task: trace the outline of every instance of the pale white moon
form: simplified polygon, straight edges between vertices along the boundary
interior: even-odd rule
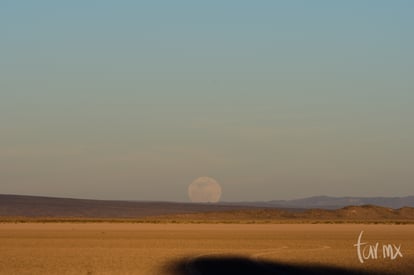
[[[203,203],[215,203],[219,201],[222,193],[221,187],[219,183],[215,179],[208,177],[199,177],[190,184],[188,188],[188,194],[192,202]]]

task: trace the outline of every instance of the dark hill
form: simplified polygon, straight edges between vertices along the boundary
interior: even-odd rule
[[[264,207],[230,204],[205,204],[162,202],[143,202],[75,199],[12,195],[0,195],[0,216],[5,220],[9,220],[15,217],[19,217],[19,219],[54,218],[106,219],[147,219],[165,221],[198,222],[261,222],[306,221],[403,221],[414,222],[414,207],[405,207],[396,209],[372,205],[347,206],[339,209],[329,209],[315,208],[309,209]]]
[[[0,216],[5,217],[72,217],[95,218],[140,218],[152,216],[186,213],[197,213],[209,211],[226,211],[246,208],[246,206],[229,205],[209,204],[180,203],[170,202],[145,202],[123,201],[96,200],[61,198],[13,195],[0,195]]]

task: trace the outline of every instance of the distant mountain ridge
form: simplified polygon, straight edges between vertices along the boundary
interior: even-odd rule
[[[353,205],[351,206],[373,205],[391,208],[396,209],[404,207],[414,207],[414,196],[396,197],[342,197],[320,196],[314,196],[305,198],[289,200],[274,200],[266,202],[262,202],[242,203],[244,205],[248,205],[264,207],[298,208],[305,209],[311,208],[332,209],[337,209]]]
[[[221,217],[231,217],[232,213],[240,213],[241,217],[264,217],[268,214],[278,219],[291,218],[338,218],[360,218],[364,216],[371,217],[377,216],[387,218],[414,218],[414,196],[392,198],[378,197],[371,198],[355,197],[337,197],[321,196],[292,200],[278,200],[266,202],[245,202],[209,204],[166,202],[120,201],[79,199],[13,195],[0,195],[0,217],[56,217],[79,218],[144,218],[165,216],[196,217],[202,216],[209,217],[217,215]]]
[[[85,220],[108,219],[112,220],[133,219],[142,221],[187,222],[236,222],[287,222],[291,221],[302,222],[320,221],[325,222],[414,222],[414,207],[397,207],[398,209],[387,207],[372,205],[372,203],[393,203],[396,207],[411,201],[412,197],[387,199],[383,198],[360,199],[352,198],[334,198],[322,196],[290,201],[275,201],[249,204],[237,203],[204,204],[190,203],[162,202],[118,201],[77,199],[11,195],[0,195],[0,221],[21,221],[51,219],[74,219]],[[338,202],[347,204],[347,206],[336,209],[329,209],[325,206],[339,205]]]

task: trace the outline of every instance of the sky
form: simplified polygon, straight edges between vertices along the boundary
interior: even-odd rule
[[[414,30],[414,1],[296,1],[122,1],[43,1],[17,1],[5,0],[0,2],[0,193],[104,199],[188,201],[187,187],[196,177],[207,176],[216,179],[222,185],[223,201],[250,201],[299,198],[316,195],[347,196],[397,196],[414,195]]]

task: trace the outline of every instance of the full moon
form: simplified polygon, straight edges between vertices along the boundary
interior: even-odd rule
[[[199,177],[190,184],[188,188],[188,193],[189,197],[192,202],[201,203],[217,203],[220,199],[222,193],[220,184],[214,179],[209,177]]]

